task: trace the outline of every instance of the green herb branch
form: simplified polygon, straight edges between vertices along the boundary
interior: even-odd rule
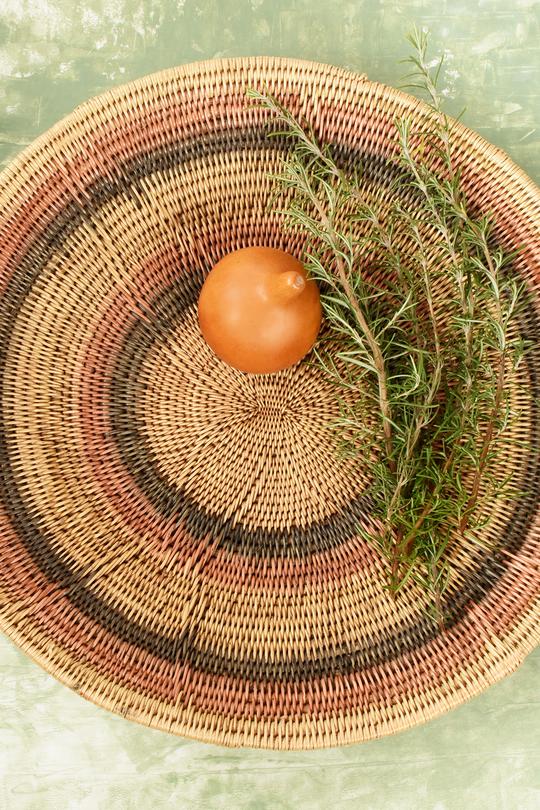
[[[428,595],[428,608],[442,627],[445,617],[443,595],[451,580],[452,538],[481,524],[483,498],[512,495],[509,485],[491,473],[492,461],[512,417],[508,382],[523,353],[523,342],[516,336],[515,319],[525,291],[509,269],[513,254],[492,247],[493,217],[473,214],[452,152],[454,122],[444,114],[437,85],[443,61],[432,72],[427,62],[427,35],[415,29],[408,39],[413,47],[411,83],[427,95],[427,113],[417,129],[405,118],[395,120],[396,180],[386,200],[370,191],[359,164],[346,171],[337,165],[331,147],[320,143],[309,123],[299,120],[268,93],[250,89],[249,96],[265,108],[284,128],[272,134],[285,136],[291,145],[276,182],[279,195],[286,191],[285,221],[306,235],[305,263],[311,275],[319,281],[332,350],[322,341],[317,350],[317,362],[333,379],[343,412],[336,428],[347,453],[362,453],[372,479],[374,511],[381,527],[375,540],[389,563],[389,587],[396,595],[410,578],[423,587]],[[339,393],[343,387],[356,391],[353,404]]]

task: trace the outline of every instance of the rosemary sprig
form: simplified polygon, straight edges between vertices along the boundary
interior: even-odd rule
[[[272,134],[286,136],[291,147],[276,180],[278,193],[288,192],[284,214],[290,227],[299,228],[306,235],[305,264],[321,286],[323,307],[334,349],[326,351],[324,339],[317,349],[318,362],[333,379],[343,407],[338,427],[342,446],[350,453],[362,453],[373,479],[373,503],[381,528],[376,541],[389,563],[389,587],[396,594],[410,578],[425,587],[433,615],[442,626],[445,619],[443,596],[451,577],[451,537],[477,527],[483,519],[480,499],[509,493],[509,487],[491,472],[491,463],[511,417],[507,379],[520,360],[524,344],[514,336],[514,321],[524,290],[508,269],[514,255],[492,246],[493,218],[471,211],[452,152],[454,123],[444,113],[437,85],[442,59],[433,73],[427,61],[427,35],[416,28],[410,36],[413,86],[425,90],[428,106],[422,125],[414,130],[409,119],[396,119],[396,180],[388,202],[369,200],[359,165],[347,172],[337,164],[330,146],[320,143],[309,123],[299,120],[267,93],[250,89],[249,96],[267,109],[285,128]],[[339,395],[340,387],[353,388],[357,395],[355,402]],[[366,421],[366,402],[371,402],[373,415]]]

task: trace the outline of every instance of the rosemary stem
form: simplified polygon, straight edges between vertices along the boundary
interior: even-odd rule
[[[385,448],[390,471],[395,473],[395,463],[393,455],[392,416],[388,393],[388,384],[384,358],[379,344],[368,323],[352,287],[339,250],[339,246],[335,244],[335,229],[324,207],[315,195],[313,195],[313,202],[323,226],[332,239],[338,276],[346,296],[369,346],[377,376],[379,404],[381,413]]]
[[[502,404],[504,396],[505,368],[505,352],[501,352],[498,363],[496,391],[490,418],[483,439],[478,464],[475,471],[470,493],[469,497],[464,507],[459,527],[461,532],[465,531],[468,524],[471,513],[477,503],[481,481],[488,461],[489,452],[495,433],[495,427],[496,419]]]

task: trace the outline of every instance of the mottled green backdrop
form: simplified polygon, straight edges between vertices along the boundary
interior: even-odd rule
[[[0,642],[0,810],[160,810],[164,808],[247,810],[354,808],[378,810],[536,810],[540,805],[540,654],[532,654],[517,673],[453,713],[407,733],[360,746],[303,754],[228,750],[173,738],[110,715],[62,687],[1,637]],[[107,88],[164,67],[203,58],[256,54],[286,55],[331,62],[368,73],[369,77],[397,85],[403,68],[397,62],[407,51],[404,34],[414,21],[431,29],[434,49],[448,51],[443,80],[450,112],[467,106],[464,121],[503,148],[536,180],[540,180],[540,0],[261,0],[4,0],[0,0],[0,163],[6,163],[21,148],[83,100]]]

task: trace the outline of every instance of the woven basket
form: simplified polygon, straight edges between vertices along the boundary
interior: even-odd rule
[[[276,748],[314,748],[366,740],[413,726],[465,701],[516,668],[537,640],[538,455],[540,191],[503,153],[461,126],[454,146],[471,206],[496,213],[499,243],[522,249],[515,264],[533,292],[517,327],[534,344],[513,380],[512,400],[520,415],[513,431],[518,441],[502,449],[497,464],[526,492],[518,501],[487,504],[491,519],[475,542],[454,538],[454,575],[448,594],[449,628],[443,633],[425,616],[423,596],[410,584],[395,602],[384,587],[385,572],[377,553],[358,536],[360,524],[370,525],[369,488],[361,458],[340,460],[328,425],[337,414],[335,393],[322,373],[307,363],[272,376],[245,376],[215,359],[199,333],[196,316],[197,295],[208,269],[228,251],[258,243],[299,253],[299,244],[267,206],[285,142],[269,138],[267,113],[246,102],[245,88],[265,86],[294,112],[305,115],[344,165],[362,160],[365,194],[387,196],[393,175],[394,116],[420,120],[424,105],[411,97],[332,66],[274,57],[210,61],[159,73],[90,100],[25,150],[0,177],[0,361],[2,382],[0,627],[36,661],[79,694],[128,718],[175,733],[215,743]]]

